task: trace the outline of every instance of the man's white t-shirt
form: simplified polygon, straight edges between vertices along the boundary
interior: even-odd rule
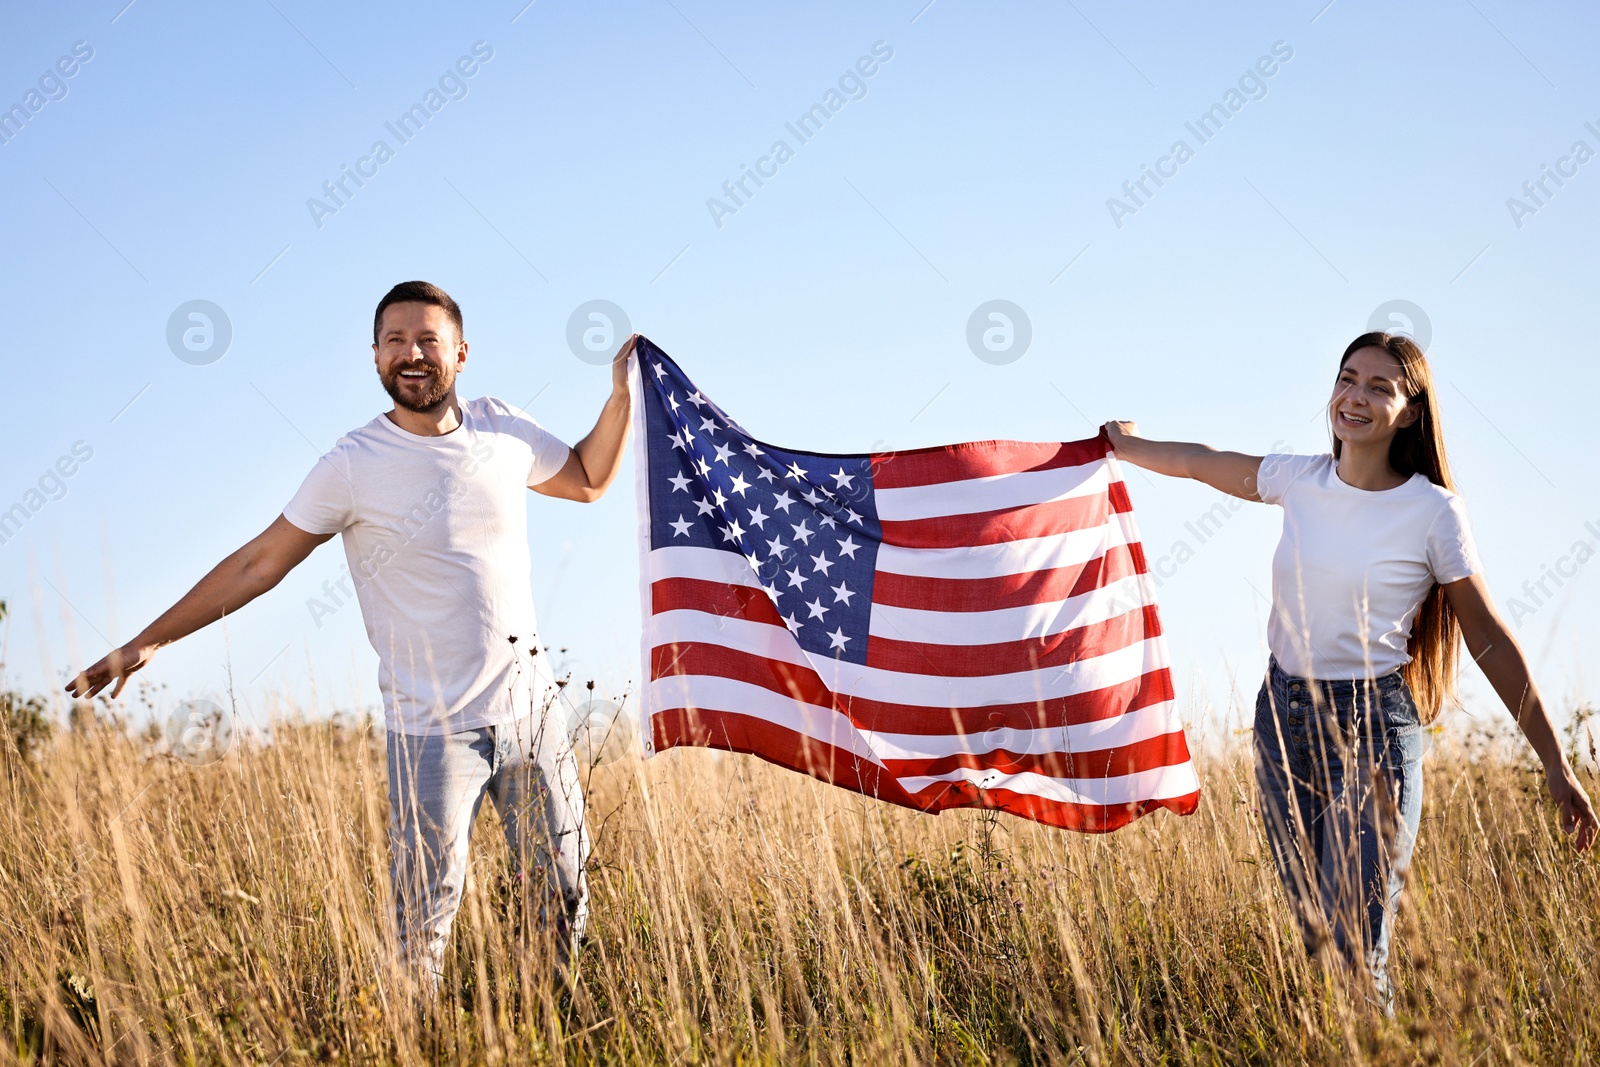
[[[1338,476],[1332,453],[1316,455],[1271,454],[1260,463],[1256,488],[1262,501],[1284,507],[1283,534],[1273,559],[1273,606],[1267,644],[1288,675],[1324,679],[1352,679],[1382,676],[1410,662],[1407,646],[1414,618],[1433,583],[1446,584],[1483,571],[1462,498],[1418,473],[1399,487],[1371,492],[1348,485]]]
[[[538,644],[527,537],[527,490],[558,473],[571,451],[524,412],[491,397],[461,402],[461,426],[442,436],[420,436],[402,429],[383,414],[343,437],[315,466],[282,513],[291,524],[314,535],[340,532],[369,638],[380,660],[380,683],[389,730],[409,734],[438,734],[500,724],[545,708],[555,697],[553,677]]]

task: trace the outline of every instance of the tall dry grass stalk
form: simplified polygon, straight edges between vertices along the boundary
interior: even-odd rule
[[[439,1010],[422,1017],[399,999],[392,981],[382,734],[327,724],[281,722],[271,744],[241,744],[221,763],[195,769],[157,755],[123,732],[89,720],[27,762],[9,756],[0,785],[0,1058],[7,1062],[291,1064],[305,1062],[1016,1063],[1593,1062],[1600,1057],[1600,1024],[1591,1008],[1600,973],[1596,869],[1559,840],[1536,772],[1494,755],[1438,745],[1427,762],[1428,794],[1417,862],[1391,968],[1400,994],[1397,1020],[1386,1023],[1332,970],[1304,957],[1265,850],[1248,761],[1205,761],[1203,808],[1189,820],[1158,814],[1110,837],[1079,836],[977,811],[919,817],[745,758],[682,750],[643,764],[628,758],[593,772],[590,938],[574,990],[551,981],[552,945],[517,920],[516,894],[501,875],[505,845],[493,826],[480,826]]]

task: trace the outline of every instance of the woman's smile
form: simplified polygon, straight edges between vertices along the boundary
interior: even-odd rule
[[[1348,411],[1341,411],[1339,414],[1339,420],[1342,425],[1353,428],[1360,428],[1370,425],[1372,421],[1371,417],[1360,416]]]

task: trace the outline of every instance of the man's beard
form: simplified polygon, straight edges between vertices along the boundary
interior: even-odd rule
[[[385,390],[397,406],[419,414],[433,414],[447,403],[454,380],[447,381],[437,368],[430,365],[411,364],[392,368],[388,376],[380,375],[380,380]],[[433,376],[420,394],[413,394],[410,398],[402,391],[407,383],[399,376],[403,370],[425,369]]]

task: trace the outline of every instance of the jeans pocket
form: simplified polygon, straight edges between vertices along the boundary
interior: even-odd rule
[[[1401,772],[1421,760],[1425,744],[1425,733],[1420,721],[1419,709],[1408,686],[1403,683],[1384,690],[1381,702],[1384,730],[1385,763],[1390,771]]]
[[[1294,747],[1294,725],[1289,719],[1289,711],[1281,689],[1274,686],[1270,678],[1263,682],[1257,693],[1252,743],[1257,759],[1279,764]]]
[[[1381,707],[1386,728],[1392,731],[1408,728],[1414,729],[1420,726],[1420,712],[1408,685],[1402,680],[1397,684],[1386,686],[1381,691]]]
[[[1262,683],[1258,691],[1255,704],[1254,727],[1256,733],[1260,734],[1264,731],[1273,731],[1277,729],[1278,703],[1270,677]]]

